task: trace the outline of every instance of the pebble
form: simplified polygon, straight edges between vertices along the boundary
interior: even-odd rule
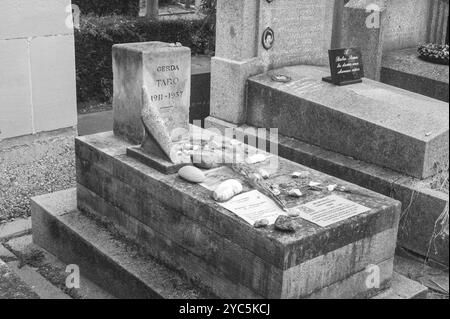
[[[327,188],[329,192],[333,192],[338,186],[339,185],[329,185]]]
[[[321,183],[317,182],[313,182],[312,180],[309,184],[309,187],[317,187],[321,185]]]
[[[298,189],[293,189],[288,192],[289,196],[294,197],[302,197],[303,195],[303,193]]]
[[[260,168],[259,173],[263,179],[269,179],[270,175],[265,169],[261,169]]]
[[[293,208],[295,209],[290,209],[288,213],[288,216],[290,217],[297,218],[295,217],[300,217],[301,213],[299,209]]]
[[[206,178],[205,174],[199,169],[193,166],[184,166],[184,167],[180,169],[178,173],[181,178],[189,182],[194,183],[202,183]]]
[[[265,155],[261,154],[256,154],[247,158],[247,164],[256,164],[262,162],[263,162],[268,158]]]
[[[264,228],[268,227],[270,223],[269,222],[267,219],[262,219],[264,220],[259,220],[255,222],[254,227],[255,228]]]
[[[193,154],[192,159],[195,166],[204,169],[211,169],[220,167],[222,163],[222,159],[220,155],[210,152],[204,152],[200,153],[198,152]]]
[[[281,191],[280,190],[276,188],[272,188],[271,191],[273,195],[277,196],[281,195]]]
[[[288,216],[282,215],[278,217],[275,223],[275,229],[276,229],[283,232],[295,232],[295,224],[292,218],[291,218]]]
[[[296,172],[292,173],[292,178],[304,178],[309,177],[310,173],[306,171],[302,172]]]
[[[239,181],[232,179],[230,179],[220,184],[213,193],[213,199],[219,202],[224,202],[228,201],[243,191],[243,187],[241,183]]]

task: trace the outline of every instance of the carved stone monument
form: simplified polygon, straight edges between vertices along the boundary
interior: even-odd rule
[[[163,167],[168,167],[172,164],[180,164],[190,161],[180,152],[184,143],[189,140],[189,112],[191,77],[191,58],[190,49],[180,45],[157,42],[122,44],[113,46],[114,74],[114,132],[134,144],[141,144],[141,147],[130,147],[129,155],[137,157],[152,166],[164,163]],[[176,165],[172,170],[177,169]]]

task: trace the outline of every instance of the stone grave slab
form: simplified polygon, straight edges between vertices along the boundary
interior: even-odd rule
[[[446,103],[370,80],[364,79],[363,83],[342,87],[322,82],[321,78],[328,75],[329,71],[323,68],[311,66],[293,66],[279,69],[250,78],[248,84],[247,124],[255,127],[278,128],[281,135],[298,139],[305,142],[361,160],[394,170],[421,179],[434,175],[435,164],[448,162],[449,136],[449,109]],[[273,82],[270,75],[275,73],[287,75],[293,79],[290,83]]]
[[[105,218],[137,241],[155,257],[186,275],[196,283],[222,298],[310,298],[343,297],[370,297],[379,291],[365,286],[366,268],[370,265],[378,265],[381,271],[381,289],[388,288],[392,275],[392,265],[395,249],[400,210],[400,204],[396,201],[292,162],[279,158],[279,167],[273,174],[274,181],[292,183],[291,171],[307,171],[311,179],[327,185],[336,184],[345,187],[345,192],[336,194],[369,208],[368,212],[327,227],[323,228],[299,218],[294,220],[296,233],[281,233],[272,227],[258,230],[215,202],[207,189],[181,180],[176,174],[166,175],[126,155],[126,151],[130,144],[108,132],[76,139],[78,209]],[[290,198],[290,205],[300,204],[331,195],[327,192],[309,190],[307,186],[308,180],[297,181],[306,195],[293,202]],[[258,169],[265,167],[266,162],[257,164]]]

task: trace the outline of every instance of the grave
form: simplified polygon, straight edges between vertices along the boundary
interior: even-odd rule
[[[418,56],[416,47],[407,49],[392,51],[385,54],[383,58],[381,72],[381,82],[436,99],[449,103],[449,67],[446,65],[435,64],[421,60]]]
[[[290,161],[209,131],[191,125],[182,138],[183,148],[179,149],[177,128],[186,129],[188,119],[184,111],[190,94],[170,95],[181,90],[175,78],[188,85],[190,62],[187,48],[159,43],[121,45],[115,48],[115,118],[115,131],[76,138],[77,190],[48,195],[33,200],[33,231],[34,241],[67,263],[76,263],[80,255],[87,277],[101,277],[91,266],[102,262],[109,265],[108,271],[126,267],[112,254],[107,261],[101,245],[89,250],[90,245],[98,245],[92,236],[86,241],[85,229],[94,229],[97,223],[109,225],[177,275],[173,278],[188,278],[199,293],[189,293],[189,298],[210,295],[224,298],[370,298],[389,289],[393,278],[393,261],[400,214],[400,202]],[[196,146],[206,152],[206,146],[224,159],[234,158],[232,162],[219,163],[222,167],[207,171],[205,184],[200,185],[187,182],[161,166],[179,165],[170,156],[172,147],[179,153],[189,154]],[[214,200],[211,195],[216,178],[234,178],[243,185],[243,193],[223,204]],[[163,288],[154,288],[153,294],[148,292],[148,279],[155,269],[140,270],[124,278],[132,278],[133,286],[143,288],[145,296],[168,296]],[[270,215],[273,219],[266,228],[258,229],[244,216],[250,206],[266,208],[252,213]],[[130,286],[108,273],[109,281],[98,282],[107,289],[111,282],[113,287]],[[288,213],[289,232],[281,231],[278,221],[273,226],[273,220]],[[379,272],[378,285],[367,284],[367,279],[374,267]],[[152,161],[130,154],[130,149],[137,150]],[[251,178],[256,171],[267,175],[264,180]],[[164,117],[167,106],[174,110],[171,116]],[[153,287],[161,287],[161,279],[155,277]],[[333,212],[341,212],[330,221],[325,219]],[[158,86],[161,79],[174,84]],[[69,247],[74,255],[66,253],[62,247]],[[330,205],[334,210],[325,210],[322,205]],[[162,66],[170,73],[158,73]],[[148,123],[158,125],[160,129],[150,128]],[[89,255],[84,255],[80,247],[89,251]],[[290,192],[294,188],[298,191],[294,197]],[[152,119],[145,118],[152,111]],[[158,116],[165,119],[157,123]],[[172,296],[181,296],[177,291]]]
[[[330,72],[326,61],[321,60],[336,41],[332,36],[338,31],[325,29],[332,25],[339,25],[333,13],[333,2],[289,2],[293,8],[312,7],[316,10],[299,9],[303,14],[284,20],[282,27],[273,19],[278,11],[289,1],[265,3],[255,7],[250,6],[236,15],[230,13],[237,11],[236,5],[219,0],[218,13],[218,50],[212,64],[211,116],[205,120],[207,129],[234,130],[236,136],[246,135],[251,139],[257,139],[257,128],[278,128],[280,134],[276,140],[266,140],[278,145],[279,155],[286,158],[397,199],[403,203],[403,216],[400,237],[400,244],[415,252],[448,264],[448,237],[435,237],[435,225],[439,225],[448,207],[448,195],[433,188],[431,184],[438,167],[448,162],[449,114],[448,104],[437,100],[364,78],[362,83],[341,87],[322,81]],[[278,47],[279,43],[300,43],[316,38],[307,50],[316,53],[308,58],[295,51],[298,59],[276,58],[284,46]],[[317,30],[323,30],[318,38],[313,31],[292,33],[282,31],[288,29],[301,30],[301,21],[314,19]],[[269,27],[276,36],[271,48],[266,48],[261,37]],[[233,36],[233,30],[253,30],[253,26],[258,30],[251,34],[240,32],[241,37]],[[271,17],[256,25],[252,25],[254,17]],[[229,51],[219,49],[230,45]],[[232,44],[241,50],[233,50]],[[430,250],[430,242],[436,248]],[[285,51],[282,56],[289,57]],[[230,85],[231,77],[235,79]]]

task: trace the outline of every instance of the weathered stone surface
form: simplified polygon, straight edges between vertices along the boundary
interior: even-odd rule
[[[379,81],[382,57],[383,53],[383,46],[384,26],[386,23],[387,10],[382,1],[373,1],[370,3],[371,7],[368,6],[366,1],[356,0],[352,0],[344,6],[341,24],[341,42],[339,46],[347,48],[356,47],[361,49],[363,59],[364,71],[364,77]],[[374,21],[370,21],[376,25],[368,25],[368,8],[374,11],[369,12],[374,16]]]
[[[431,188],[430,179],[419,181],[388,169],[364,162],[302,142],[298,140],[280,135],[270,143],[276,144],[280,156],[317,170],[401,201],[403,210],[403,218],[400,224],[399,235],[399,245],[422,256],[426,256],[442,264],[449,264],[449,236],[435,236],[435,230],[440,231],[441,227],[438,221],[448,205],[449,201],[449,195]],[[226,129],[233,130],[235,135],[243,135],[242,131],[249,132],[249,126],[240,127],[209,117],[206,121],[206,126],[222,132]],[[434,249],[429,250],[431,241]]]
[[[181,278],[177,274],[158,264],[148,257],[136,252],[133,246],[119,239],[94,220],[80,213],[76,209],[75,188],[67,191],[42,196],[34,199],[33,219],[37,225],[34,237],[39,244],[47,250],[57,254],[60,259],[69,260],[77,260],[82,262],[82,268],[91,274],[91,279],[119,298],[151,298],[156,296],[160,298],[186,298],[193,299],[211,297]],[[395,273],[392,287],[374,298],[378,299],[403,299],[426,295],[426,289]],[[344,280],[340,283],[330,286],[328,292],[339,290],[343,292],[345,296],[350,296],[357,290],[367,297],[372,295],[375,291],[361,291],[368,273],[361,272]],[[390,265],[388,260],[387,262],[379,264],[385,272],[383,278],[390,275]],[[215,281],[216,286],[222,287],[220,282]],[[317,294],[309,297],[321,297]],[[336,298],[342,295],[335,294]],[[115,227],[121,228],[116,223]],[[289,298],[288,294],[283,298]],[[84,189],[82,193],[88,190]]]
[[[38,295],[15,274],[1,259],[0,262],[0,300],[3,299],[39,299]]]
[[[256,0],[240,1],[219,0],[217,4],[217,34],[216,55],[212,60],[211,105],[211,115],[223,120],[238,124],[242,124],[245,120],[245,93],[246,81],[249,76],[261,73],[271,68],[297,64],[307,64],[328,65],[327,51],[331,48],[333,23],[335,6],[334,1],[316,0],[297,1],[287,0],[281,0],[269,2]],[[274,31],[275,39],[274,46],[268,50],[264,49],[261,39],[264,31],[268,26]]]
[[[326,229],[314,226],[300,219],[296,221],[298,232],[291,234],[280,233],[272,228],[256,230],[226,210],[215,204],[208,191],[198,186],[178,181],[176,175],[165,176],[125,156],[125,146],[113,147],[115,139],[110,133],[87,137],[77,140],[79,196],[79,208],[104,216],[132,234],[155,255],[211,288],[217,294],[228,297],[262,296],[278,298],[287,287],[281,286],[281,274],[291,268],[328,253],[347,256],[341,268],[333,264],[333,270],[324,265],[318,273],[330,273],[329,281],[321,282],[323,287],[342,280],[365,268],[368,259],[375,264],[393,257],[394,249],[386,249],[386,241],[391,242],[395,246],[396,229],[398,221],[398,208],[391,200],[370,194],[369,196],[349,195],[351,199],[368,207],[379,207],[380,211],[368,213]],[[280,159],[282,172],[286,172],[288,180],[292,180],[290,172],[309,170],[313,178],[327,184],[344,183],[318,173]],[[354,257],[363,262],[355,267],[353,256],[349,258],[346,249],[368,252],[362,256],[357,253]],[[299,291],[313,291],[319,288],[312,284]],[[373,237],[386,231],[393,231],[386,237]],[[380,243],[381,249],[375,248],[374,242]],[[312,200],[309,195],[300,201]],[[347,246],[341,253],[337,251]],[[364,246],[370,242],[370,248]]]
[[[73,34],[73,29],[68,28],[66,24],[69,14],[66,8],[71,5],[71,0],[37,0],[33,2],[26,0],[3,0],[0,5],[0,9],[2,20],[0,31],[0,39],[11,39],[47,36],[52,36],[56,34]]]
[[[363,83],[344,87],[337,87],[320,80],[328,74],[324,69],[310,66],[292,66],[274,71],[291,76],[293,81],[286,84],[272,82],[269,73],[253,77],[249,80],[247,124],[258,127],[271,128],[278,128],[280,134],[298,139],[336,152],[398,171],[419,178],[426,178],[435,174],[434,164],[448,162],[449,134],[449,109],[447,104],[442,102],[366,79]]]
[[[80,213],[76,208],[76,188],[65,191],[41,196],[33,199],[33,242],[56,256],[66,264],[78,264],[82,275],[96,283],[101,287],[118,298],[131,299],[151,298],[158,299],[202,299],[208,296],[200,290],[194,287],[175,272],[166,268],[148,256],[141,254],[133,243],[125,241],[100,223]]]
[[[14,40],[0,40],[0,60],[2,71],[2,75],[0,78],[0,103],[1,107],[0,128],[0,141],[7,138],[29,134],[33,133],[32,126],[32,117],[31,90],[29,78],[30,69],[29,65],[27,49],[27,42],[24,38]]]
[[[427,33],[427,42],[435,43],[440,44],[444,44],[448,43],[448,28],[449,6],[449,1],[445,0],[429,0],[430,4],[429,13]]]
[[[2,75],[0,79],[0,140],[76,126],[76,99],[74,45],[73,29],[66,24],[71,20],[71,0],[5,0],[0,2],[0,69]]]
[[[428,289],[424,286],[419,283],[408,278],[395,272],[394,273],[392,281],[391,288],[384,292],[374,297],[373,299],[427,299]]]
[[[114,113],[114,130],[115,134],[124,138],[134,144],[140,144],[144,138],[144,129],[141,116],[144,104],[142,90],[143,86],[146,86],[149,94],[149,100],[158,110],[165,122],[168,134],[174,139],[180,136],[180,130],[188,129],[189,121],[190,82],[191,66],[190,49],[160,42],[150,42],[146,43],[122,44],[113,46],[114,97],[113,101]]]
[[[15,237],[22,236],[30,232],[31,232],[31,220],[32,219],[29,218],[25,219],[18,219],[12,222],[0,225],[0,240],[6,240]]]
[[[429,20],[430,5],[433,0],[391,0],[387,2],[387,25],[381,27],[385,28],[384,42],[383,47],[385,52],[416,46],[417,44],[426,42],[428,37],[427,32]]]
[[[407,49],[389,52],[384,54],[382,63],[381,76],[381,82],[401,88],[410,91],[431,97],[445,102],[449,102],[449,67],[444,65],[435,64],[418,59],[417,47]]]
[[[65,36],[44,37],[34,38],[30,41],[30,61],[31,69],[33,117],[33,127],[36,132],[47,131],[52,131],[57,129],[76,126],[77,121],[75,53],[75,47],[73,35],[67,35]]]

